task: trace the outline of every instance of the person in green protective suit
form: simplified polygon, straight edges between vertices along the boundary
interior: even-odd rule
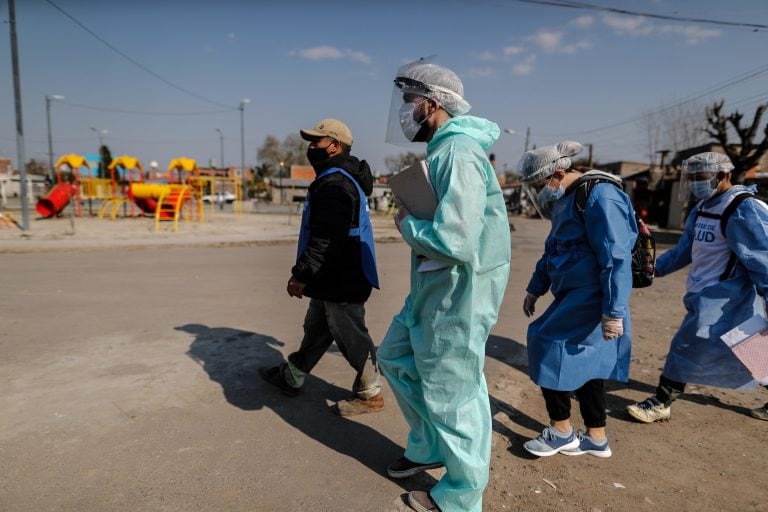
[[[395,81],[398,101],[394,102],[397,129],[411,142],[427,142],[428,175],[438,203],[432,220],[418,219],[401,207],[394,219],[406,243],[412,248],[410,292],[400,313],[396,315],[377,352],[380,369],[388,381],[410,427],[405,454],[386,469],[391,478],[405,478],[431,468],[445,466],[447,472],[431,490],[409,492],[409,505],[417,511],[481,511],[482,493],[488,481],[492,427],[488,390],[483,372],[486,340],[497,319],[508,278],[510,258],[510,234],[505,205],[499,184],[485,152],[499,137],[499,126],[484,119],[464,115],[470,107],[463,97],[463,83],[450,69],[419,61],[401,68]],[[393,134],[388,133],[388,141],[394,141]]]

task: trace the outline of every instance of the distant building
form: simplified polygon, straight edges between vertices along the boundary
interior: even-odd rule
[[[10,159],[9,159],[4,158],[0,159],[0,175],[5,175],[10,176],[13,172],[13,167]]]
[[[292,165],[290,169],[290,178],[297,180],[307,180],[312,181],[315,177],[315,172],[313,167],[309,166],[296,165]]]
[[[599,165],[599,169],[621,177],[624,180],[631,178],[643,173],[650,174],[651,171],[657,169],[656,165],[645,162],[623,161],[617,161]]]
[[[277,177],[270,178],[269,182],[270,194],[273,204],[280,204],[281,199],[288,204],[300,204],[305,200],[309,187],[316,176],[313,168],[309,166],[292,165],[290,169],[290,177],[281,179]],[[386,177],[380,177],[374,180],[373,190],[369,198],[369,207],[374,210],[386,210],[389,206],[389,200],[392,191],[386,181]]]

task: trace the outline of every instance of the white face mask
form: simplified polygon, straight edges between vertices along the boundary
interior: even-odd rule
[[[706,199],[712,196],[715,190],[711,180],[702,180],[698,181],[691,182],[691,192],[696,198],[701,200]]]
[[[551,218],[551,215],[555,202],[563,196],[565,192],[563,185],[561,184],[555,189],[551,188],[548,183],[541,189],[537,195],[537,201],[540,209],[539,213],[545,218],[547,219]]]
[[[414,118],[414,110],[427,100],[426,99],[418,103],[405,103],[401,106],[399,116],[401,128],[406,139],[412,142],[421,128],[421,125],[427,120],[429,116],[425,117],[421,122],[417,122]]]

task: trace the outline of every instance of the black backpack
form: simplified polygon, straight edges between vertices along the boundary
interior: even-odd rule
[[[632,258],[631,267],[633,288],[643,288],[651,285],[654,277],[656,253],[656,245],[654,237],[647,225],[633,210],[638,229],[638,236],[632,250]],[[585,175],[578,179],[568,190],[566,194],[575,193],[575,204],[578,211],[583,214],[589,194],[594,186],[599,183],[609,183],[623,191],[619,183],[615,180],[605,177]]]

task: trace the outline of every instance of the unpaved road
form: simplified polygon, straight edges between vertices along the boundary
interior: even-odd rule
[[[223,247],[153,247],[142,242],[110,250],[107,240],[96,249],[58,251],[51,245],[29,252],[0,253],[0,501],[1,511],[404,511],[400,496],[407,489],[427,489],[439,472],[397,483],[385,477],[386,464],[401,454],[407,428],[387,388],[387,407],[380,413],[345,420],[329,412],[328,402],[347,397],[353,375],[338,351],[331,351],[322,359],[300,397],[288,400],[259,380],[257,367],[276,363],[298,346],[306,301],[289,298],[284,290],[296,246],[289,244]],[[484,500],[486,511],[768,511],[764,488],[768,471],[768,423],[748,418],[747,410],[768,400],[764,390],[741,393],[698,387],[673,406],[672,422],[644,426],[630,421],[622,410],[628,402],[644,398],[654,389],[670,337],[682,317],[683,272],[660,281],[633,296],[634,350],[630,387],[612,385],[609,400],[609,430],[614,456],[606,460],[557,456],[538,460],[526,456],[520,444],[538,432],[547,420],[542,398],[526,374],[525,333],[527,322],[521,311],[522,291],[543,245],[544,223],[515,218],[512,273],[502,316],[488,344],[487,375],[495,415],[491,479]],[[368,325],[378,344],[408,289],[408,250],[401,242],[377,245],[383,289],[368,303]],[[221,232],[212,244],[222,245]]]

